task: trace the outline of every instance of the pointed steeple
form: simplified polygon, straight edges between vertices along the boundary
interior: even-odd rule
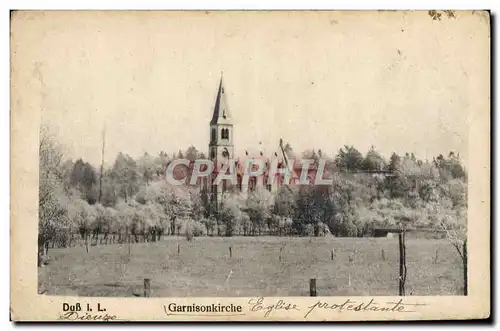
[[[221,77],[218,91],[212,118],[209,125],[224,124],[232,124],[232,119],[228,108],[227,103],[225,96],[223,81],[223,75],[221,71]]]

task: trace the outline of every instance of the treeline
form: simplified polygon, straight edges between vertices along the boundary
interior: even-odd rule
[[[318,150],[305,151],[301,157],[316,159],[326,158],[326,168],[333,178],[333,186],[316,186],[282,187],[272,193],[263,188],[258,188],[246,196],[231,194],[224,197],[220,207],[216,207],[209,193],[192,186],[171,187],[163,180],[168,166],[174,158],[198,159],[206,157],[192,146],[171,156],[163,152],[156,156],[145,154],[137,160],[120,152],[111,167],[103,171],[82,160],[65,160],[61,147],[46,127],[42,127],[40,141],[39,242],[40,251],[50,241],[57,241],[57,246],[68,246],[76,233],[87,243],[100,235],[106,237],[110,235],[123,241],[130,235],[133,240],[158,240],[164,234],[193,236],[206,235],[321,235],[330,233],[337,236],[369,236],[377,227],[433,227],[464,228],[466,224],[467,206],[467,175],[458,155],[451,152],[447,156],[440,155],[432,160],[419,160],[412,154],[398,155],[394,153],[387,160],[372,147],[365,156],[352,146],[344,146],[333,158]],[[291,159],[295,157],[293,149],[287,143],[284,150]],[[389,173],[377,174],[377,170]]]

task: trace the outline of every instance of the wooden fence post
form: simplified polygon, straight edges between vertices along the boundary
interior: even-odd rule
[[[130,239],[130,235],[128,230],[128,226],[125,227],[124,243],[129,245],[128,246],[128,254],[130,258],[131,253],[131,249],[130,244],[131,246]],[[128,240],[128,243],[127,242]]]
[[[86,230],[85,235],[85,242],[86,252],[89,253],[89,235]]]
[[[229,246],[229,257],[232,258],[232,248],[233,247]]]
[[[312,278],[314,279],[310,279],[310,296],[314,297],[317,296],[316,285],[316,279]]]
[[[150,279],[149,278],[145,278],[144,281],[144,297],[150,297],[151,293],[150,283]]]
[[[386,259],[385,251],[382,249],[382,260],[385,261]]]
[[[399,252],[400,258],[399,279],[399,295],[401,296],[405,296],[405,292],[406,270],[406,257],[405,252],[406,254],[405,237],[405,231],[403,230],[399,235]]]
[[[464,295],[467,296],[468,294],[468,265],[467,246],[467,240],[465,240],[463,244],[463,252],[462,250],[463,258],[463,270],[464,288]]]
[[[177,251],[179,257],[180,254],[180,244],[177,245]]]
[[[128,238],[128,254],[130,258],[131,255],[131,238],[129,233]]]
[[[332,248],[331,251],[331,259],[333,262],[334,258],[334,248]]]
[[[280,261],[282,261],[282,255],[283,247],[280,247],[279,260]]]

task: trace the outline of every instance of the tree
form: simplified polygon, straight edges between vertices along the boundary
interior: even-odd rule
[[[95,208],[82,199],[73,199],[69,210],[70,216],[74,225],[78,230],[81,236],[84,240],[87,253],[89,252],[89,245],[90,235],[95,224],[96,220],[98,216]]]
[[[168,156],[167,154],[162,151],[161,151],[154,161],[155,162],[156,176],[157,177],[161,178],[165,176],[169,163],[170,165],[171,160]]]
[[[401,158],[395,153],[393,153],[390,158],[390,161],[388,165],[388,170],[392,172],[393,172],[399,169],[400,165]]]
[[[242,211],[241,217],[240,220],[240,234],[242,229],[243,233],[243,235],[246,236],[250,234],[251,234],[252,224],[252,223],[249,216],[246,212]]]
[[[121,201],[116,204],[117,214],[117,228],[119,238],[119,242],[125,242],[129,241],[130,229],[133,221],[134,215],[134,208],[129,204]],[[122,235],[123,232],[123,237]]]
[[[246,203],[246,211],[254,227],[254,229],[258,229],[259,235],[261,234],[263,226],[267,220],[271,215],[271,211],[274,203],[273,198],[270,192],[262,187],[258,187],[255,191],[251,192],[248,197]]]
[[[334,179],[332,187],[329,193],[329,197],[327,206],[330,211],[326,213],[332,215],[325,222],[328,226],[331,233],[342,236],[358,236],[358,226],[354,211],[361,206],[370,202],[370,189],[360,182],[368,175],[357,176],[353,175],[341,174]]]
[[[320,231],[320,224],[325,223],[328,221],[333,210],[329,196],[329,188],[318,186],[302,186],[299,190],[297,196],[295,212],[293,223],[294,228],[297,234],[302,235],[306,235],[308,226],[312,226],[314,236],[318,236]]]
[[[462,261],[463,269],[463,291],[464,295],[468,295],[468,261],[467,238],[467,224],[466,217],[458,217],[456,218],[447,216],[449,217],[445,217],[441,223],[441,227],[445,232],[448,240],[456,250]]]
[[[371,146],[370,150],[367,153],[363,161],[362,168],[367,171],[377,171],[382,170],[386,167],[386,163],[383,157],[375,150],[374,146]]]
[[[100,204],[95,204],[94,206],[96,215],[95,220],[91,225],[92,229],[92,239],[95,239],[95,244],[97,245],[98,243],[100,233],[109,232],[109,224],[107,224],[108,219],[106,218],[105,207],[104,207]]]
[[[291,217],[294,215],[296,206],[295,193],[287,186],[281,186],[277,191],[276,195],[274,200],[273,213],[282,217]]]
[[[59,231],[63,231],[67,226],[68,221],[67,214],[67,208],[65,204],[64,178],[61,169],[63,158],[62,146],[56,140],[47,126],[42,126],[40,131],[39,152],[39,202],[38,265],[41,265],[43,253],[50,240],[54,240]]]
[[[205,227],[206,229],[207,235],[213,235],[215,227],[215,220],[212,218],[210,218],[202,217],[200,221]]]
[[[242,216],[241,207],[240,201],[238,200],[236,196],[230,196],[224,200],[224,204],[222,205],[222,209],[220,213],[220,219],[222,223],[225,227],[225,236],[231,236],[234,234],[235,230],[239,225]]]
[[[170,223],[170,233],[173,235],[181,229],[177,227],[177,221],[181,218],[192,215],[192,205],[190,192],[188,191],[186,187],[178,187],[170,186],[161,180],[147,187],[144,200],[157,203],[163,211],[164,217],[165,217],[164,222],[169,221]]]
[[[119,227],[118,212],[116,209],[109,207],[105,207],[105,211],[104,215],[105,221],[104,234],[104,238],[102,238],[106,241],[110,233],[113,234],[113,238],[111,239],[114,239],[114,233],[116,232]]]
[[[160,216],[161,210],[156,203],[152,202],[147,202],[149,203],[139,205],[138,208],[140,210],[142,217],[140,224],[141,224],[141,230],[145,242],[149,240],[150,237],[152,241],[156,241],[160,237],[163,232],[161,228],[162,224],[162,220]]]
[[[295,154],[291,145],[287,142],[283,147],[284,152],[288,158],[294,158],[295,156]]]
[[[190,161],[193,161],[199,158],[200,154],[198,150],[193,146],[192,145],[188,147],[185,153],[184,157]]]
[[[455,209],[463,208],[467,209],[467,183],[466,183],[459,179],[453,179],[449,181],[440,185],[441,190],[440,191],[441,195],[449,199],[452,203],[452,208]]]
[[[64,193],[68,195],[72,194],[70,192],[73,188],[70,181],[71,181],[71,174],[73,170],[74,166],[74,165],[73,161],[69,159],[69,160],[64,161],[60,167],[60,169],[61,179],[63,183]]]
[[[152,180],[154,179],[157,172],[156,169],[155,159],[146,152],[138,161],[137,164],[138,171],[140,175],[143,182],[147,185],[149,185]]]
[[[95,238],[97,245],[100,234],[104,234],[104,238],[100,239],[106,241],[114,226],[116,226],[118,212],[114,208],[106,207],[100,204],[95,204],[94,206],[96,215],[95,222],[91,225],[92,227],[93,238]]]
[[[108,207],[113,207],[117,204],[120,197],[119,196],[120,185],[112,178],[110,169],[104,173],[102,180],[102,186],[101,193],[102,191],[101,202],[102,205]]]
[[[199,220],[204,217],[206,212],[205,207],[206,209],[204,198],[204,192],[200,190],[199,191],[195,189],[196,190],[191,190],[190,196],[191,198],[191,217],[195,219],[195,220]]]
[[[94,169],[90,164],[85,162],[81,158],[75,162],[72,171],[70,175],[70,184],[74,187],[81,192],[81,196],[90,204],[93,204],[97,202],[97,189],[96,185],[97,181],[97,177],[96,173]]]
[[[360,152],[352,146],[347,146],[347,145],[340,149],[337,156],[336,155],[335,163],[338,168],[343,171],[351,172],[355,172],[362,169],[363,162],[364,158]]]
[[[190,214],[190,209],[191,207],[189,199],[184,196],[179,195],[172,191],[168,197],[168,204],[163,206],[165,209],[165,213],[171,221],[172,227],[172,234],[174,234],[176,228],[179,236],[179,230],[176,225],[177,220],[181,218]]]
[[[205,189],[201,189],[199,193],[199,200],[197,200],[197,198],[195,203],[201,203],[201,207],[195,207],[193,204],[193,208],[199,208],[199,210],[203,210],[203,216],[206,218],[215,218],[217,213],[217,205],[216,201],[210,193]]]
[[[457,178],[462,179],[466,177],[466,173],[464,168],[461,164],[459,154],[455,154],[452,150],[447,157],[449,158],[446,158],[441,154],[437,157],[433,161],[437,168],[439,169],[441,177],[444,179],[455,179]]]
[[[138,192],[139,188],[139,174],[135,160],[129,156],[122,153],[119,153],[116,159],[110,174],[110,176],[114,181],[118,191],[118,196],[124,199],[126,202],[134,196]]]
[[[419,197],[418,192],[418,184],[421,176],[421,168],[415,158],[406,153],[406,155],[402,158],[394,154],[391,157],[391,161],[388,168],[395,174],[387,179],[387,187],[389,191],[390,197],[394,199],[399,198],[405,199],[405,202],[414,205]]]
[[[96,200],[97,175],[94,166],[79,159],[74,162],[63,158],[62,148],[43,126],[40,135],[39,252],[43,253],[49,241],[66,245],[68,237],[77,229],[85,241],[88,252],[90,233],[97,239],[101,233],[105,241],[110,234],[118,233],[120,242],[134,234],[136,242],[141,235],[147,240],[158,241],[165,232],[179,235],[182,229],[194,234],[213,234],[216,226],[218,235],[232,236],[239,231],[245,235],[266,233],[266,227],[271,235],[293,234],[298,235],[320,235],[325,224],[333,234],[343,236],[368,236],[375,227],[428,227],[441,228],[444,221],[447,231],[462,231],[453,222],[467,220],[467,174],[458,154],[451,152],[446,156],[440,155],[430,162],[420,160],[411,152],[400,156],[395,153],[386,161],[372,146],[365,156],[352,146],[343,146],[333,160],[327,157],[324,178],[333,178],[332,186],[281,186],[275,194],[261,187],[249,193],[246,201],[240,201],[237,195],[225,194],[220,206],[206,188],[172,186],[162,180],[172,159],[162,151],[155,158],[146,153],[136,161],[126,154],[119,152],[111,169],[103,170],[100,200]],[[204,157],[193,145],[171,156],[193,160]],[[315,160],[325,159],[325,154],[320,150],[309,149],[302,156]],[[294,154],[290,144],[279,141],[290,162]],[[190,167],[177,167],[176,174],[180,177],[189,176]],[[382,170],[391,170],[390,175],[364,173]]]

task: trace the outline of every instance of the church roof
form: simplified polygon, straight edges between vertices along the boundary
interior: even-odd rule
[[[212,118],[209,125],[222,124],[232,124],[232,118],[227,105],[223,83],[223,78],[221,74],[221,77],[219,87],[215,104]]]

